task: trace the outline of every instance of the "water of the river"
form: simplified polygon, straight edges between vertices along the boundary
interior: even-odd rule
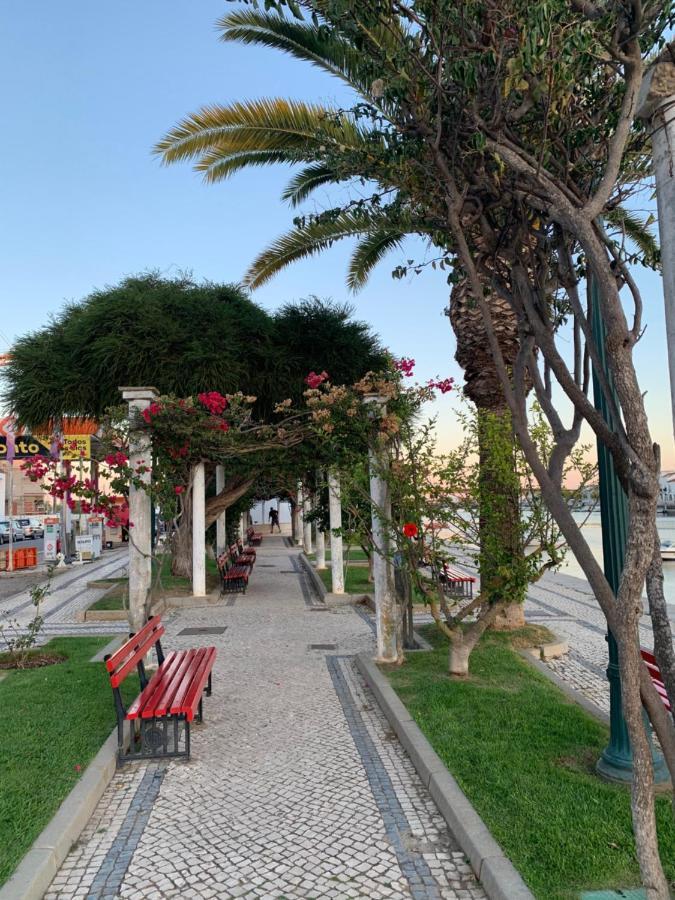
[[[585,538],[597,559],[602,563],[603,556],[601,528],[599,511],[590,514],[582,530]],[[664,584],[666,599],[669,603],[675,603],[675,561],[663,561]],[[675,543],[675,517],[669,517],[659,516],[657,520],[658,528],[662,540],[669,540]],[[583,578],[585,577],[573,554],[568,552],[566,559],[560,571],[567,574]],[[576,513],[575,517],[579,522],[583,520],[587,514]]]

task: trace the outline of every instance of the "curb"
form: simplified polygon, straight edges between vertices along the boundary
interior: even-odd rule
[[[321,578],[307,557],[303,550],[299,555],[300,562],[311,577],[314,587],[317,592],[320,599],[323,603],[328,592]]]
[[[536,900],[522,878],[493,837],[487,827],[414,720],[387,680],[370,657],[364,653],[356,655],[356,664],[375,696],[383,712],[410,758],[421,779],[453,834],[490,900]]]
[[[117,731],[116,727],[84,772],[81,778],[62,803],[54,816],[27,852],[12,875],[0,890],[0,900],[41,900],[66,857],[84,829],[100,799],[116,772]]]

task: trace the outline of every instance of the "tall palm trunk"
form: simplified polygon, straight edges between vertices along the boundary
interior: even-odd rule
[[[500,609],[491,627],[499,629],[517,628],[524,624],[524,588],[515,589],[511,579],[504,579],[503,571],[519,572],[524,560],[520,523],[520,486],[512,463],[515,440],[512,432],[511,417],[490,352],[480,312],[473,301],[465,282],[455,286],[451,294],[449,316],[457,340],[456,361],[464,368],[465,394],[477,409],[480,470],[479,515],[480,532],[479,565],[481,588],[491,603],[499,603]],[[507,365],[514,363],[518,349],[518,334],[515,316],[506,302],[492,297],[495,327]]]

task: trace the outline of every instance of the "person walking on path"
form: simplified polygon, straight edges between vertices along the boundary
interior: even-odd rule
[[[276,526],[280,534],[281,532],[279,520],[279,513],[277,508],[271,507],[269,511],[270,527],[270,533],[274,533],[274,527]]]

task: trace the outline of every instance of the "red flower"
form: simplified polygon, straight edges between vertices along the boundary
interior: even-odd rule
[[[181,485],[176,485],[174,489],[175,494],[178,495],[182,494],[184,491],[184,487]]]
[[[436,389],[440,390],[442,394],[447,393],[453,389],[454,385],[454,378],[447,378],[442,380],[430,380],[427,384],[428,388]]]
[[[216,391],[198,393],[198,401],[213,415],[221,415],[228,405],[228,399]]]
[[[412,377],[415,364],[415,359],[403,357],[399,360],[395,361],[394,366],[399,371],[406,377]]]
[[[403,535],[407,538],[414,538],[418,536],[418,528],[416,524],[411,522],[403,524]]]
[[[314,389],[318,387],[325,381],[329,378],[328,374],[325,370],[318,374],[312,371],[308,374],[304,380],[307,385],[311,388]]]

